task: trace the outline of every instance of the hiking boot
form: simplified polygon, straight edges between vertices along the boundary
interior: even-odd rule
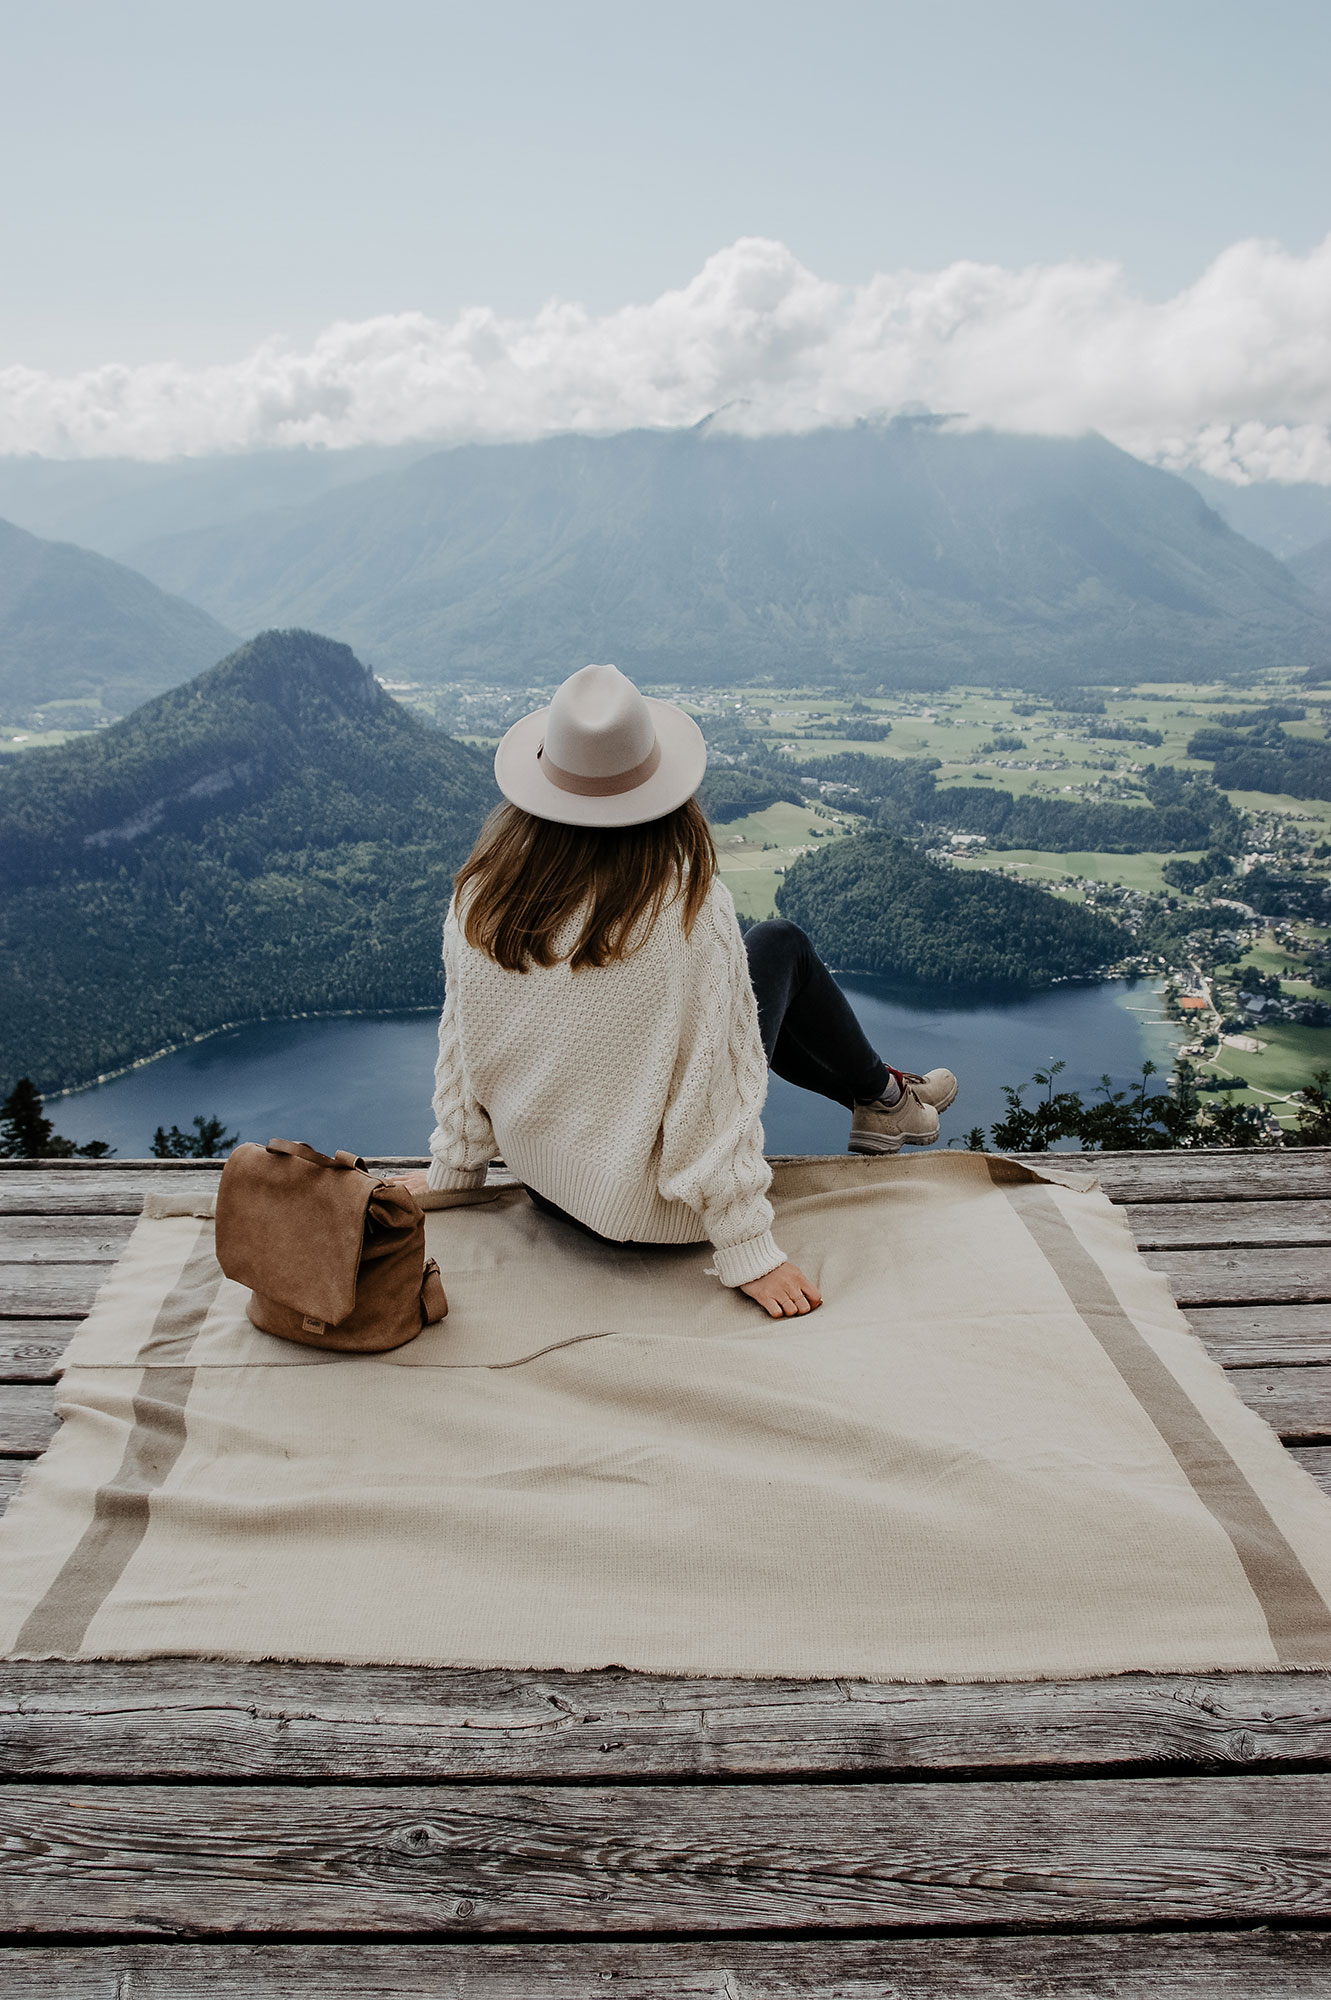
[[[890,1106],[880,1101],[855,1105],[848,1151],[863,1154],[895,1154],[905,1144],[932,1145],[939,1136],[939,1111],[948,1107],[957,1093],[957,1079],[948,1069],[936,1069],[923,1076],[892,1070],[900,1088],[900,1095]]]
[[[957,1095],[958,1081],[953,1072],[938,1066],[921,1076],[914,1073],[893,1071],[902,1086],[910,1085],[921,1102],[931,1106],[940,1114],[950,1106]]]

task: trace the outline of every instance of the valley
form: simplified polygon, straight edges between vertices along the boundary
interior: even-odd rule
[[[1021,798],[1148,808],[1147,767],[1208,779],[1213,765],[1188,751],[1198,733],[1248,711],[1286,711],[1279,727],[1290,741],[1314,747],[1326,742],[1331,693],[1292,673],[1271,672],[1237,684],[1147,682],[1054,698],[961,685],[934,692],[848,693],[813,687],[655,688],[689,707],[709,734],[714,762],[781,763],[805,777],[803,804],[781,800],[715,827],[723,875],[746,919],[773,915],[787,872],[826,844],[864,832],[874,819],[849,801],[847,785],[818,778],[820,760],[849,755],[911,763],[926,759],[937,788],[991,787]],[[1232,788],[1223,793],[1242,818],[1231,846],[1229,879],[1208,876],[1200,846],[1110,851],[1001,846],[974,832],[933,829],[930,851],[964,873],[992,873],[1040,886],[1061,899],[1090,904],[1121,922],[1143,948],[1126,952],[1120,969],[1166,978],[1165,1004],[1175,1021],[1174,1046],[1188,1049],[1203,1089],[1222,1085],[1225,1102],[1252,1106],[1284,1129],[1294,1122],[1290,1099],[1331,1056],[1331,957],[1331,931],[1316,907],[1331,855],[1331,800]],[[469,741],[491,745],[513,709],[513,690],[470,686],[445,691],[402,686],[398,698],[469,723]],[[1244,896],[1255,882],[1269,905],[1273,876],[1300,908],[1255,907]],[[1178,864],[1191,864],[1197,879],[1189,886]]]
[[[1046,940],[1025,985],[1118,974],[1152,980],[1205,1093],[1262,1112],[1272,1136],[1295,1117],[1290,1100],[1331,1057],[1331,900],[1322,899],[1331,851],[1331,799],[1211,785],[1217,757],[1246,758],[1315,788],[1331,694],[1292,669],[1208,682],[1166,681],[1045,692],[963,683],[931,690],[807,685],[646,685],[694,712],[710,742],[708,793],[723,876],[746,922],[786,911],[808,925],[835,887],[822,862],[844,843],[879,837],[875,867],[913,853],[908,890],[919,891],[925,864],[965,882],[989,875],[1083,910],[1103,928]],[[194,948],[182,930],[163,963],[169,1007],[122,996],[122,1032],[87,1036],[63,1056],[35,1016],[27,1029],[48,1084],[58,1088],[226,1021],[273,1018],[275,993],[244,991],[260,961],[207,1002],[182,997]],[[448,847],[460,858],[468,819],[483,811],[489,753],[508,724],[548,697],[550,686],[468,680],[433,684],[381,674],[379,697],[411,723],[421,755],[430,740],[474,759],[449,823]],[[251,893],[246,928],[270,937],[273,894],[285,911],[301,908],[302,939],[322,899],[341,897],[362,867],[349,844],[366,839],[351,811],[325,834],[336,846],[336,863],[296,858],[294,825]],[[961,943],[933,958],[927,916],[914,912],[915,956],[894,960],[890,923],[867,949],[846,944],[847,882],[838,877],[842,911],[822,947],[843,970],[894,980],[1007,981],[1018,975],[1018,956],[969,958]],[[284,979],[292,1014],[354,1005],[355,980],[374,964],[371,1008],[428,1003],[431,912],[413,902],[413,973],[406,985],[392,977],[379,940],[357,975],[341,902],[334,927],[348,949],[347,977],[306,976],[307,993]],[[111,730],[5,730],[3,765],[28,765],[24,752],[102,742],[108,755],[127,724]],[[108,893],[90,881],[58,919],[73,952]],[[354,891],[368,920],[379,862]],[[239,912],[245,901],[239,878],[223,899]],[[1014,954],[1031,939],[1028,919],[1018,922]],[[432,864],[433,907],[447,878]],[[69,965],[70,991],[86,990]]]

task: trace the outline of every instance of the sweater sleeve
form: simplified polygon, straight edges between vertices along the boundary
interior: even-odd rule
[[[432,1192],[476,1189],[485,1182],[487,1165],[498,1151],[489,1117],[472,1093],[463,1058],[457,1009],[458,976],[451,914],[443,935],[446,989],[439,1025],[439,1048],[435,1071],[433,1108],[436,1124],[429,1143],[431,1158],[426,1184]]]
[[[692,963],[679,1056],[663,1123],[658,1188],[664,1199],[684,1202],[696,1212],[716,1250],[715,1268],[721,1282],[734,1288],[763,1275],[785,1260],[770,1231],[774,1215],[766,1196],[772,1175],[764,1156],[761,1112],[767,1085],[767,1068],[744,946],[728,892],[717,885],[698,917],[689,947]]]

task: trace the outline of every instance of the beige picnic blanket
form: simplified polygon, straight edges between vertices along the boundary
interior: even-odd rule
[[[70,1350],[58,1401],[64,1425],[0,1525],[0,1651],[17,1658],[183,1655],[550,1668],[621,1666],[679,1674],[984,1680],[1166,1670],[1331,1667],[1331,1506],[1209,1360],[1107,1199],[1001,1161],[951,1153],[932,1158],[818,1160],[780,1165],[774,1185],[779,1241],[824,1290],[820,1312],[776,1324],[709,1274],[706,1247],[644,1252],[598,1246],[508,1188],[483,1205],[430,1215],[427,1229],[451,1298],[449,1318],[387,1356],[329,1356],[258,1333],[244,1318],[245,1294],[219,1274],[206,1214],[145,1215]]]

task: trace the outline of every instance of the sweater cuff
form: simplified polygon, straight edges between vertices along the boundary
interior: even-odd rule
[[[473,1169],[457,1169],[448,1167],[433,1157],[427,1175],[427,1188],[431,1191],[442,1191],[469,1190],[483,1187],[487,1176],[487,1168],[483,1166]]]
[[[733,1246],[715,1249],[715,1271],[721,1282],[728,1287],[737,1287],[759,1278],[786,1261],[784,1252],[777,1246],[769,1230]]]

